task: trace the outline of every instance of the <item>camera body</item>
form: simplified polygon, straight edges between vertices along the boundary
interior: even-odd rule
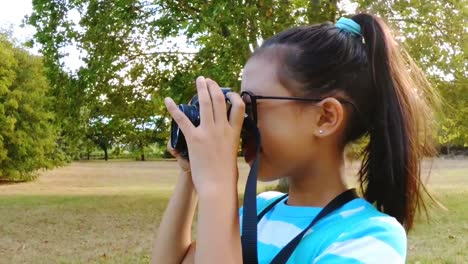
[[[188,150],[186,141],[185,137],[176,122],[172,119],[171,126],[171,137],[170,135],[171,146],[180,153],[182,157],[188,160],[189,158]],[[189,119],[193,124],[196,127],[200,125],[200,107],[199,102],[198,95],[194,95],[188,104],[181,104],[177,106]],[[227,93],[232,91],[231,88],[223,87],[221,89],[224,95],[226,101],[227,111],[227,117],[229,118],[231,107],[231,103],[226,96]]]

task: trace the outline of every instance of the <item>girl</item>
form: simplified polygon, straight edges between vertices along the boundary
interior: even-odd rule
[[[190,156],[190,164],[169,147],[181,168],[179,181],[161,222],[153,253],[153,263],[242,263],[239,220],[243,210],[237,211],[237,169],[236,156],[245,112],[255,122],[262,136],[258,178],[264,182],[287,177],[289,184],[288,197],[278,192],[265,192],[257,196],[258,213],[270,205],[269,209],[258,224],[258,263],[270,263],[292,239],[302,232],[328,203],[347,189],[344,179],[344,150],[346,145],[366,135],[370,138],[363,154],[363,162],[358,174],[363,198],[355,198],[321,219],[305,233],[286,263],[404,263],[406,256],[406,231],[412,227],[415,212],[422,203],[421,196],[420,164],[423,156],[434,152],[428,140],[432,116],[430,105],[433,92],[418,68],[391,35],[389,29],[381,19],[369,14],[357,14],[350,19],[342,18],[334,25],[329,22],[286,30],[265,41],[253,54],[244,67],[242,79],[242,97],[235,93],[227,93],[233,107],[228,120],[226,116],[226,103],[218,85],[212,80],[199,77],[196,82],[200,105],[201,125],[195,128],[170,98],[166,98],[166,106],[186,137]],[[243,150],[246,161],[251,165],[255,157],[255,143],[247,133],[243,133]],[[191,241],[191,226],[197,200],[199,208],[196,247]]]

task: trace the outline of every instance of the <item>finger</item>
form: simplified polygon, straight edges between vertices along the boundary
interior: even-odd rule
[[[219,86],[216,82],[212,80],[207,78],[206,80],[207,82],[208,90],[210,94],[213,106],[214,118],[215,123],[218,122],[227,122],[226,107],[226,103],[224,95]]]
[[[178,154],[177,150],[174,149],[171,144],[171,140],[169,137],[169,140],[167,144],[167,150],[173,157],[177,157],[178,155]]]
[[[245,104],[239,94],[232,92],[230,92],[226,95],[230,101],[232,105],[230,114],[229,119],[230,126],[240,131],[242,127],[244,121],[245,113]]]
[[[167,97],[166,99],[165,97],[165,104],[170,114],[181,130],[186,137],[191,133],[191,130],[195,127],[192,123],[184,113],[179,109],[175,103],[171,98]]]
[[[204,124],[208,125],[209,124],[214,124],[213,110],[212,103],[207,86],[206,81],[204,77],[201,76],[196,79],[196,83],[198,96],[200,107],[200,125]]]

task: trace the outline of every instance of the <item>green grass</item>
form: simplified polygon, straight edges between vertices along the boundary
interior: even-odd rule
[[[35,182],[0,186],[0,263],[148,263],[154,235],[170,195],[177,173],[174,162],[116,162],[106,162],[74,163],[67,167],[46,172]],[[434,195],[448,210],[430,208],[430,221],[419,220],[409,235],[408,263],[468,263],[467,241],[468,229],[468,161],[439,160],[433,171],[430,188]],[[240,164],[241,178],[241,186],[248,171],[245,165]]]
[[[468,248],[468,206],[467,204],[468,192],[466,188],[464,190],[460,189],[446,190],[448,189],[438,190],[434,190],[434,193],[447,209],[447,210],[431,208],[429,211],[429,219],[420,220],[416,222],[414,229],[409,234],[409,249],[408,262],[413,263],[468,263],[468,253],[466,249]]]
[[[0,222],[4,224],[0,228],[1,237],[0,254],[2,263],[105,263],[147,263],[151,244],[156,225],[159,221],[168,199],[169,193],[151,195],[147,194],[137,195],[85,195],[75,196],[25,195],[3,196],[0,202]]]

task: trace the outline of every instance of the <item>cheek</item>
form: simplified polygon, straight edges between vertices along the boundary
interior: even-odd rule
[[[301,162],[301,161],[305,156],[305,144],[309,144],[304,139],[304,134],[300,127],[297,123],[297,119],[288,112],[274,114],[272,113],[258,121],[258,125],[262,136],[262,146],[263,150],[260,161],[261,180],[266,181],[285,176],[285,174]]]
[[[273,159],[279,158],[277,159],[285,158],[290,151],[289,145],[290,147],[291,142],[294,138],[294,133],[293,129],[290,125],[285,122],[281,122],[278,118],[277,120],[272,120],[269,122],[265,119],[265,124],[260,127],[262,135],[263,150],[267,156]]]
[[[302,148],[308,148],[309,146],[310,133],[308,132],[309,128],[301,116],[290,108],[283,109],[274,109],[278,111],[270,112],[263,119],[259,120],[259,127],[262,134],[262,142],[264,142],[264,150],[268,156],[282,158],[297,158],[297,154],[302,153]]]

